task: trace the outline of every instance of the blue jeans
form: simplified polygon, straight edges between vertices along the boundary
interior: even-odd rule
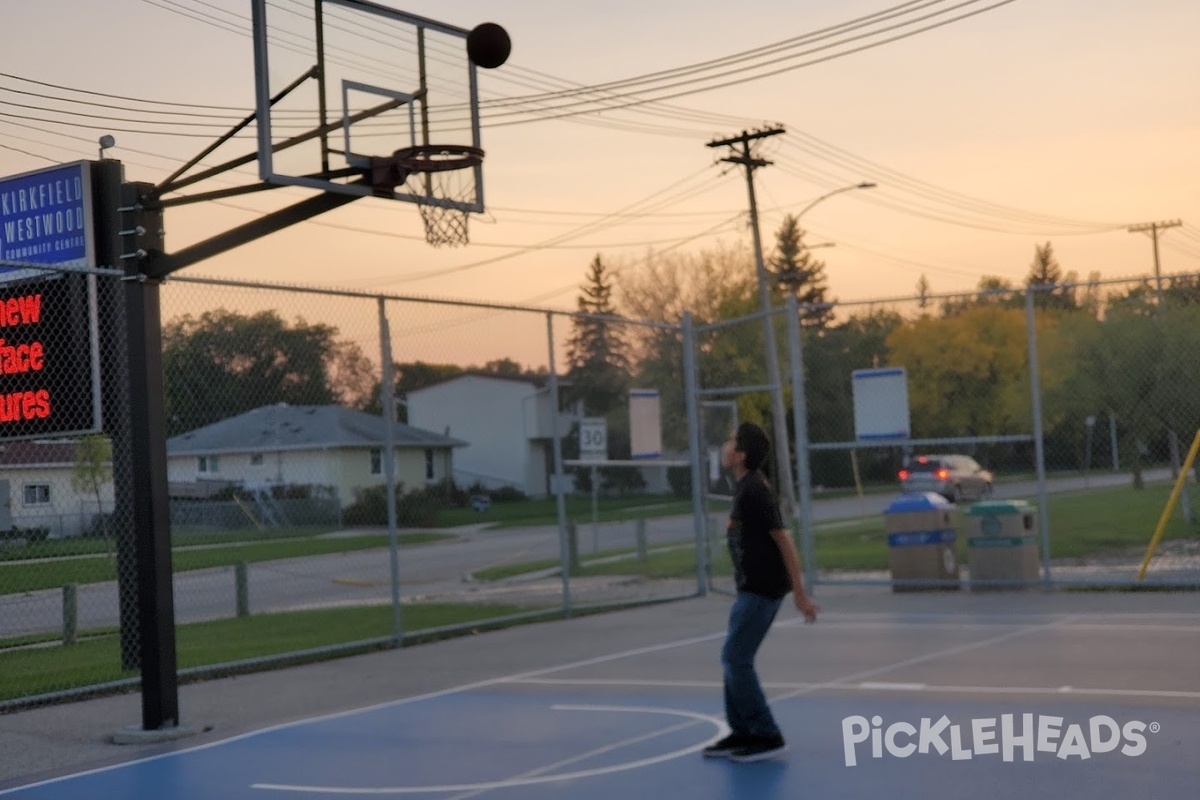
[[[724,678],[724,694],[726,718],[732,732],[741,735],[760,737],[780,736],[780,732],[769,708],[755,669],[754,659],[782,604],[782,598],[773,599],[747,592],[738,592],[730,612],[727,636],[721,655]]]

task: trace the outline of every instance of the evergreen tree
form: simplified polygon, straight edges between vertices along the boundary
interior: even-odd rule
[[[926,275],[922,274],[917,284],[918,300],[918,307],[923,311],[928,307],[929,301],[929,296],[931,289],[931,285]]]
[[[825,328],[832,320],[833,312],[826,295],[828,289],[824,262],[814,258],[804,242],[805,230],[800,227],[798,217],[789,214],[785,216],[776,234],[776,249],[768,263],[768,269],[783,291],[793,295],[803,307],[800,317],[802,325],[808,328]]]
[[[1043,245],[1035,245],[1035,256],[1030,266],[1030,271],[1026,280],[1026,285],[1032,287],[1045,287],[1035,293],[1034,302],[1039,307],[1075,310],[1078,306],[1072,284],[1078,277],[1073,273],[1064,277],[1064,273],[1053,252],[1052,244],[1048,241]]]
[[[569,368],[564,395],[569,402],[582,401],[586,416],[604,416],[607,422],[609,459],[630,459],[631,450],[627,400],[632,374],[629,347],[620,324],[596,316],[617,317],[612,297],[613,285],[598,254],[591,263],[577,303],[580,316],[573,317],[566,361]],[[644,488],[644,481],[636,470],[623,467],[600,468],[601,489],[623,492]],[[576,472],[579,489],[591,489],[590,470],[581,469]]]
[[[567,353],[568,377],[570,384],[565,393],[571,401],[583,400],[587,415],[601,416],[623,406],[630,384],[630,364],[627,345],[620,327],[607,320],[578,316],[573,318]],[[598,254],[591,263],[577,303],[580,314],[616,317],[617,313],[613,305],[611,280]]]

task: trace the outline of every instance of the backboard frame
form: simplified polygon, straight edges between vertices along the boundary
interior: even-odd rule
[[[342,81],[335,91],[344,99],[340,121],[329,121],[325,107],[324,56],[321,36],[323,7],[329,6],[377,16],[388,21],[413,26],[417,33],[417,55],[421,84],[425,84],[425,32],[430,31],[462,40],[463,64],[467,69],[470,121],[470,146],[481,148],[481,129],[478,98],[478,68],[466,55],[466,41],[469,30],[364,0],[314,0],[316,10],[315,65],[311,73],[320,85],[321,117],[312,129],[321,140],[323,154],[341,152],[352,169],[364,163],[363,156],[352,153],[350,138],[350,120],[346,118],[347,96],[351,90],[379,95],[409,106],[412,138],[376,156],[387,156],[404,146],[443,144],[429,138],[428,125],[418,123],[427,111],[427,86],[384,87],[360,81]],[[276,186],[294,186],[356,197],[381,196],[379,190],[368,182],[336,182],[334,177],[345,177],[345,169],[329,169],[327,163],[322,164],[323,170],[304,174],[290,174],[276,168],[275,153],[290,144],[275,141],[271,110],[276,100],[271,93],[270,29],[267,17],[268,0],[251,0],[253,31],[257,141],[257,157],[260,181]],[[419,180],[407,189],[402,183],[387,198],[423,205],[432,205],[473,213],[484,213],[482,163],[465,168],[473,173],[474,190],[466,200],[432,197],[421,189],[425,183]],[[340,128],[345,150],[337,151],[329,147],[329,139]]]

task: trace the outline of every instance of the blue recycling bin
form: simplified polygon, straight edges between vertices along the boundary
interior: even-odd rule
[[[888,541],[888,558],[894,591],[939,590],[956,590],[960,588],[960,573],[957,555],[957,533],[955,525],[956,506],[936,493],[906,493],[895,499],[884,511],[885,525]]]

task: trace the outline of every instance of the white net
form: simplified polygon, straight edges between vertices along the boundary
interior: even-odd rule
[[[416,199],[424,226],[427,242],[433,246],[458,246],[468,244],[469,205],[473,200],[476,190],[476,173],[482,158],[482,152],[473,148],[457,147],[445,148],[415,148],[397,153],[397,164],[409,173],[409,181],[420,187]]]

